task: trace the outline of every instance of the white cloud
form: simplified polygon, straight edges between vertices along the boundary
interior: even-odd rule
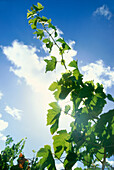
[[[2,131],[8,127],[8,122],[3,121],[5,120],[0,120],[0,131]]]
[[[4,136],[1,132],[1,131],[5,130],[8,126],[8,122],[5,121],[0,119],[0,141],[1,140],[5,141],[6,140],[6,136]],[[0,92],[0,100],[2,98],[3,94],[4,93]],[[2,115],[0,112],[0,117],[1,119]]]
[[[1,132],[0,134],[0,140],[6,141],[7,137],[6,139],[6,135],[5,137]]]
[[[103,16],[107,19],[110,20],[112,16],[112,13],[110,12],[108,7],[106,6],[108,5],[104,5],[96,9],[93,13],[94,16],[99,15]]]
[[[1,132],[1,131],[5,130],[8,126],[8,122],[4,122],[6,121],[0,119],[0,141],[1,140],[5,141],[6,140],[6,136],[4,136]]]
[[[10,71],[11,71],[19,78],[17,79],[25,80],[26,84],[30,86],[36,93],[38,97],[37,96],[37,100],[41,100],[41,96],[42,98],[42,104],[45,105],[45,110],[39,106],[37,103],[36,109],[39,107],[41,109],[41,112],[45,113],[47,112],[48,104],[53,101],[53,97],[52,93],[48,91],[49,86],[53,81],[57,79],[61,76],[61,72],[64,72],[65,70],[63,66],[61,66],[60,62],[58,62],[56,70],[52,72],[49,72],[45,73],[45,69],[46,63],[44,62],[44,57],[39,57],[36,53],[37,49],[35,47],[24,45],[24,44],[17,41],[13,41],[12,46],[4,47],[2,47],[3,51],[3,52],[7,57],[8,60],[11,61],[12,65],[12,67],[10,67]],[[75,50],[73,50],[74,41],[69,41],[69,45],[70,45],[72,49],[68,52],[65,53],[65,56],[66,64],[70,62],[72,59],[77,53]],[[57,57],[57,61],[61,61],[58,48],[55,46],[54,46],[50,55],[47,54],[47,56],[45,58],[50,58],[53,54],[53,56]],[[7,106],[5,110],[10,114],[16,117],[14,109],[13,110],[9,107]],[[69,119],[66,120],[69,121]]]
[[[61,72],[64,71],[64,67],[59,63],[57,65],[57,74],[54,72],[47,72],[49,73],[45,74],[45,68],[46,64],[43,57],[39,57],[36,53],[37,49],[35,47],[24,45],[24,44],[17,41],[13,41],[12,46],[4,47],[2,47],[4,53],[14,66],[10,67],[10,71],[11,71],[20,78],[24,78],[25,82],[26,80],[27,85],[30,85],[34,91],[35,90],[37,92],[44,92],[46,88],[48,88],[50,84],[51,81],[55,79],[56,75],[60,75]],[[60,57],[58,48],[54,45],[54,46],[50,55],[44,58],[50,58],[52,55],[56,57],[58,61],[61,61],[61,57]],[[73,49],[68,52],[68,53],[66,52],[65,56],[66,64],[70,62],[69,61],[78,53]],[[72,47],[74,43],[75,42],[70,41],[69,44]],[[43,45],[43,47],[45,51],[45,47]]]
[[[3,95],[2,91],[1,93],[0,91],[0,101]]]
[[[108,162],[113,168],[114,166],[114,161],[112,160],[109,161],[107,158],[107,161],[105,162]]]
[[[14,108],[12,108],[8,106],[6,106],[5,109],[5,111],[13,117],[18,120],[21,120],[21,116],[22,110],[19,110],[13,107]]]
[[[58,163],[60,164],[56,164],[56,166],[57,170],[62,170],[64,167],[62,163]]]
[[[95,62],[97,63],[91,63],[85,66],[82,66],[81,69],[84,74],[84,81],[93,80],[94,80],[95,84],[96,83],[98,82],[103,84],[106,91],[107,88],[112,86],[113,84],[114,86],[114,70],[110,70],[112,69],[108,66],[109,67],[105,67],[103,62],[102,60],[98,60],[98,61]]]

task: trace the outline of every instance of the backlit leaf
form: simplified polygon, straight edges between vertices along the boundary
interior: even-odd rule
[[[57,62],[55,57],[53,56],[51,56],[52,60],[45,59],[44,61],[47,63],[46,68],[46,73],[48,71],[52,71],[56,68],[56,64]]]
[[[52,91],[56,90],[58,86],[57,82],[54,82],[50,85],[49,90]]]
[[[47,166],[47,169],[52,170],[50,169],[55,170],[56,170],[55,163],[51,150],[51,147],[49,145],[45,145],[43,149],[42,147],[37,153],[37,157],[41,157],[40,161],[38,163],[39,169],[42,170],[44,170]]]
[[[48,110],[47,119],[47,125],[52,125],[50,129],[52,135],[58,128],[59,118],[60,117],[61,109],[58,104],[57,102],[53,102],[49,104],[49,105],[53,108]]]
[[[41,5],[43,4],[37,3],[38,7],[39,12],[40,11],[44,9],[45,8]]]
[[[56,30],[56,27],[54,26],[50,23],[49,23],[48,27],[53,29]]]
[[[56,40],[57,42],[64,43],[65,42],[64,39],[60,38]]]
[[[54,139],[53,144],[55,154],[59,159],[65,150],[67,153],[71,148],[71,143],[67,142],[67,140],[68,140],[70,136],[67,132],[66,130],[60,130],[62,131],[58,131],[57,134],[58,135],[53,136],[53,141]]]
[[[77,63],[78,62],[74,60],[70,62],[69,65],[71,67],[73,67],[77,69],[78,68]]]

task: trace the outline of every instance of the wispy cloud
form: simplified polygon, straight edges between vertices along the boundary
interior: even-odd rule
[[[103,84],[106,91],[107,88],[112,86],[113,84],[114,86],[114,70],[110,70],[112,69],[108,66],[109,67],[105,67],[105,66],[102,60],[99,60],[94,63],[91,63],[85,66],[82,66],[81,69],[84,74],[84,79],[85,81],[90,80],[94,80],[95,84],[96,83],[98,82]]]
[[[3,121],[5,120],[0,120],[0,131],[2,131],[8,127],[8,122]]]
[[[8,122],[5,121],[0,119],[0,139],[1,140],[5,141],[6,140],[6,136],[5,135],[1,133],[1,131],[5,130],[8,126]],[[2,117],[1,113],[0,115],[0,118]]]
[[[108,7],[106,6],[108,5],[104,5],[96,9],[93,13],[94,16],[99,15],[103,16],[107,19],[110,20],[112,16],[112,13],[110,12]]]
[[[2,114],[0,113],[0,140],[6,141],[4,140],[6,140],[6,136],[3,136],[5,135],[1,133],[1,131],[5,130],[8,126],[8,122],[5,121],[1,119],[2,118]],[[3,94],[4,93],[0,92],[0,101],[2,98]]]
[[[5,136],[1,133],[0,134],[0,140],[6,141],[7,137]]]
[[[14,108],[12,108],[8,106],[6,106],[5,109],[5,111],[13,117],[18,120],[21,120],[21,116],[22,110],[17,109],[13,107]]]
[[[2,91],[1,93],[0,91],[0,101],[3,95]]]

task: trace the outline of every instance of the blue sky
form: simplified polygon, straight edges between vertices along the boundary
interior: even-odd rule
[[[55,78],[55,77],[59,77],[60,72],[63,71],[61,67],[58,68],[58,72],[50,73],[45,74],[45,64],[42,59],[49,56],[41,42],[35,38],[26,18],[27,11],[32,5],[37,3],[39,1],[33,0],[0,0],[0,19],[1,23],[0,32],[0,140],[0,151],[4,142],[5,136],[9,134],[17,141],[24,137],[28,138],[25,148],[25,152],[28,157],[32,155],[32,149],[38,150],[38,149],[46,144],[52,143],[49,127],[46,127],[46,115],[49,102],[53,100],[52,94],[48,91],[48,87]],[[95,82],[99,82],[104,84],[105,90],[107,93],[111,93],[114,97],[114,29],[114,0],[73,0],[69,1],[63,0],[56,0],[54,1],[50,0],[46,1],[40,0],[39,2],[45,7],[42,13],[45,16],[52,19],[52,23],[57,26],[60,36],[62,35],[72,48],[71,52],[65,56],[68,63],[73,58],[78,60],[80,69],[84,75],[84,79],[94,79]],[[60,124],[61,128],[67,127],[69,120],[69,116],[65,119],[63,115]],[[54,48],[51,53],[55,56],[58,52],[56,48]],[[109,103],[110,104],[104,109],[113,108],[113,104]]]

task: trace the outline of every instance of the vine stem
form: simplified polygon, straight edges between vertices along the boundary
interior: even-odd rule
[[[55,157],[56,158],[63,164],[65,163],[61,160],[61,159],[57,157],[57,154],[56,156],[53,152],[53,154]]]
[[[53,37],[45,27],[43,24],[44,31],[45,30],[47,33],[52,39],[55,45],[58,47],[59,51],[61,51],[61,49],[57,43],[56,42],[54,38]],[[64,62],[63,63],[63,64],[66,70],[67,70],[67,68]],[[63,58],[63,54],[61,54],[62,60],[65,60]]]
[[[102,165],[102,170],[104,170],[105,166],[106,159],[106,155],[105,146],[104,149],[104,157]]]

